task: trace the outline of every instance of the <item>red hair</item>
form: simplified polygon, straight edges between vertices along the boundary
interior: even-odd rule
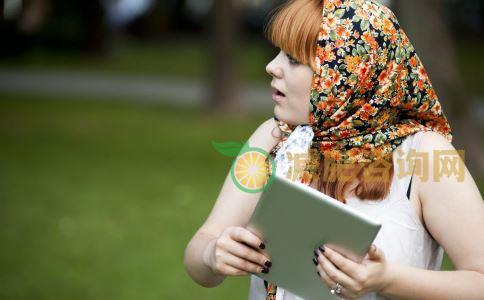
[[[269,15],[269,19],[264,28],[264,35],[273,45],[282,50],[303,64],[309,65],[315,71],[316,69],[314,59],[316,56],[316,42],[319,31],[323,1],[321,0],[290,0],[275,8]]]

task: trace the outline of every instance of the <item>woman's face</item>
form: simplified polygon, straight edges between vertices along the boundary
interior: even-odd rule
[[[271,84],[273,91],[272,97],[276,104],[274,108],[274,114],[280,120],[292,125],[309,124],[310,100],[310,91],[312,83],[313,71],[309,66],[300,63],[281,50],[277,56],[272,61],[267,64],[266,69],[267,73],[273,77]]]

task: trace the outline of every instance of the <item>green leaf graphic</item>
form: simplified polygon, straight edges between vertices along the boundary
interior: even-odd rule
[[[250,147],[248,141],[245,141],[243,146],[240,152],[240,153],[244,153],[248,151]]]
[[[225,156],[232,157],[236,157],[241,150],[244,144],[238,141],[218,142],[212,141],[212,144],[216,151],[220,153]]]

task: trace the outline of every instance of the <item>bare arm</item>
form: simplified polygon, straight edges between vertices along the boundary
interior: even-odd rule
[[[469,172],[465,168],[464,181],[459,181],[456,176],[444,176],[435,181],[432,175],[428,181],[422,181],[419,176],[414,176],[414,182],[413,189],[421,201],[425,224],[429,232],[448,254],[456,269],[455,271],[437,271],[420,269],[394,264],[389,265],[389,280],[382,291],[383,295],[395,299],[482,299],[484,292],[484,233],[484,203],[475,183]],[[420,150],[429,154],[429,174],[434,175],[434,150],[455,150],[453,146],[437,133],[425,133]]]
[[[254,262],[262,262],[264,256],[253,251],[241,244],[236,244],[232,241],[242,241],[253,248],[257,248],[260,244],[259,238],[242,230],[238,227],[245,227],[262,193],[253,194],[242,191],[235,186],[228,172],[218,197],[211,212],[205,222],[198,230],[186,247],[184,259],[185,268],[194,281],[205,287],[212,287],[221,283],[227,276],[214,272],[213,266],[216,254],[214,249],[217,243],[224,244],[218,246],[230,246],[233,252],[239,251],[243,255],[250,256]],[[272,117],[258,127],[248,140],[250,147],[258,147],[268,152],[279,142],[280,132],[275,121]],[[224,269],[230,269],[232,275],[245,275],[249,273],[226,265]],[[244,262],[247,269],[254,270],[259,267],[254,263]],[[242,262],[236,261],[234,265]],[[237,259],[232,256],[232,260]]]

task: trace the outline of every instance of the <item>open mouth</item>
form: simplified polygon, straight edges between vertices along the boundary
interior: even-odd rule
[[[285,94],[274,88],[273,89],[273,94],[277,96],[285,97]]]

